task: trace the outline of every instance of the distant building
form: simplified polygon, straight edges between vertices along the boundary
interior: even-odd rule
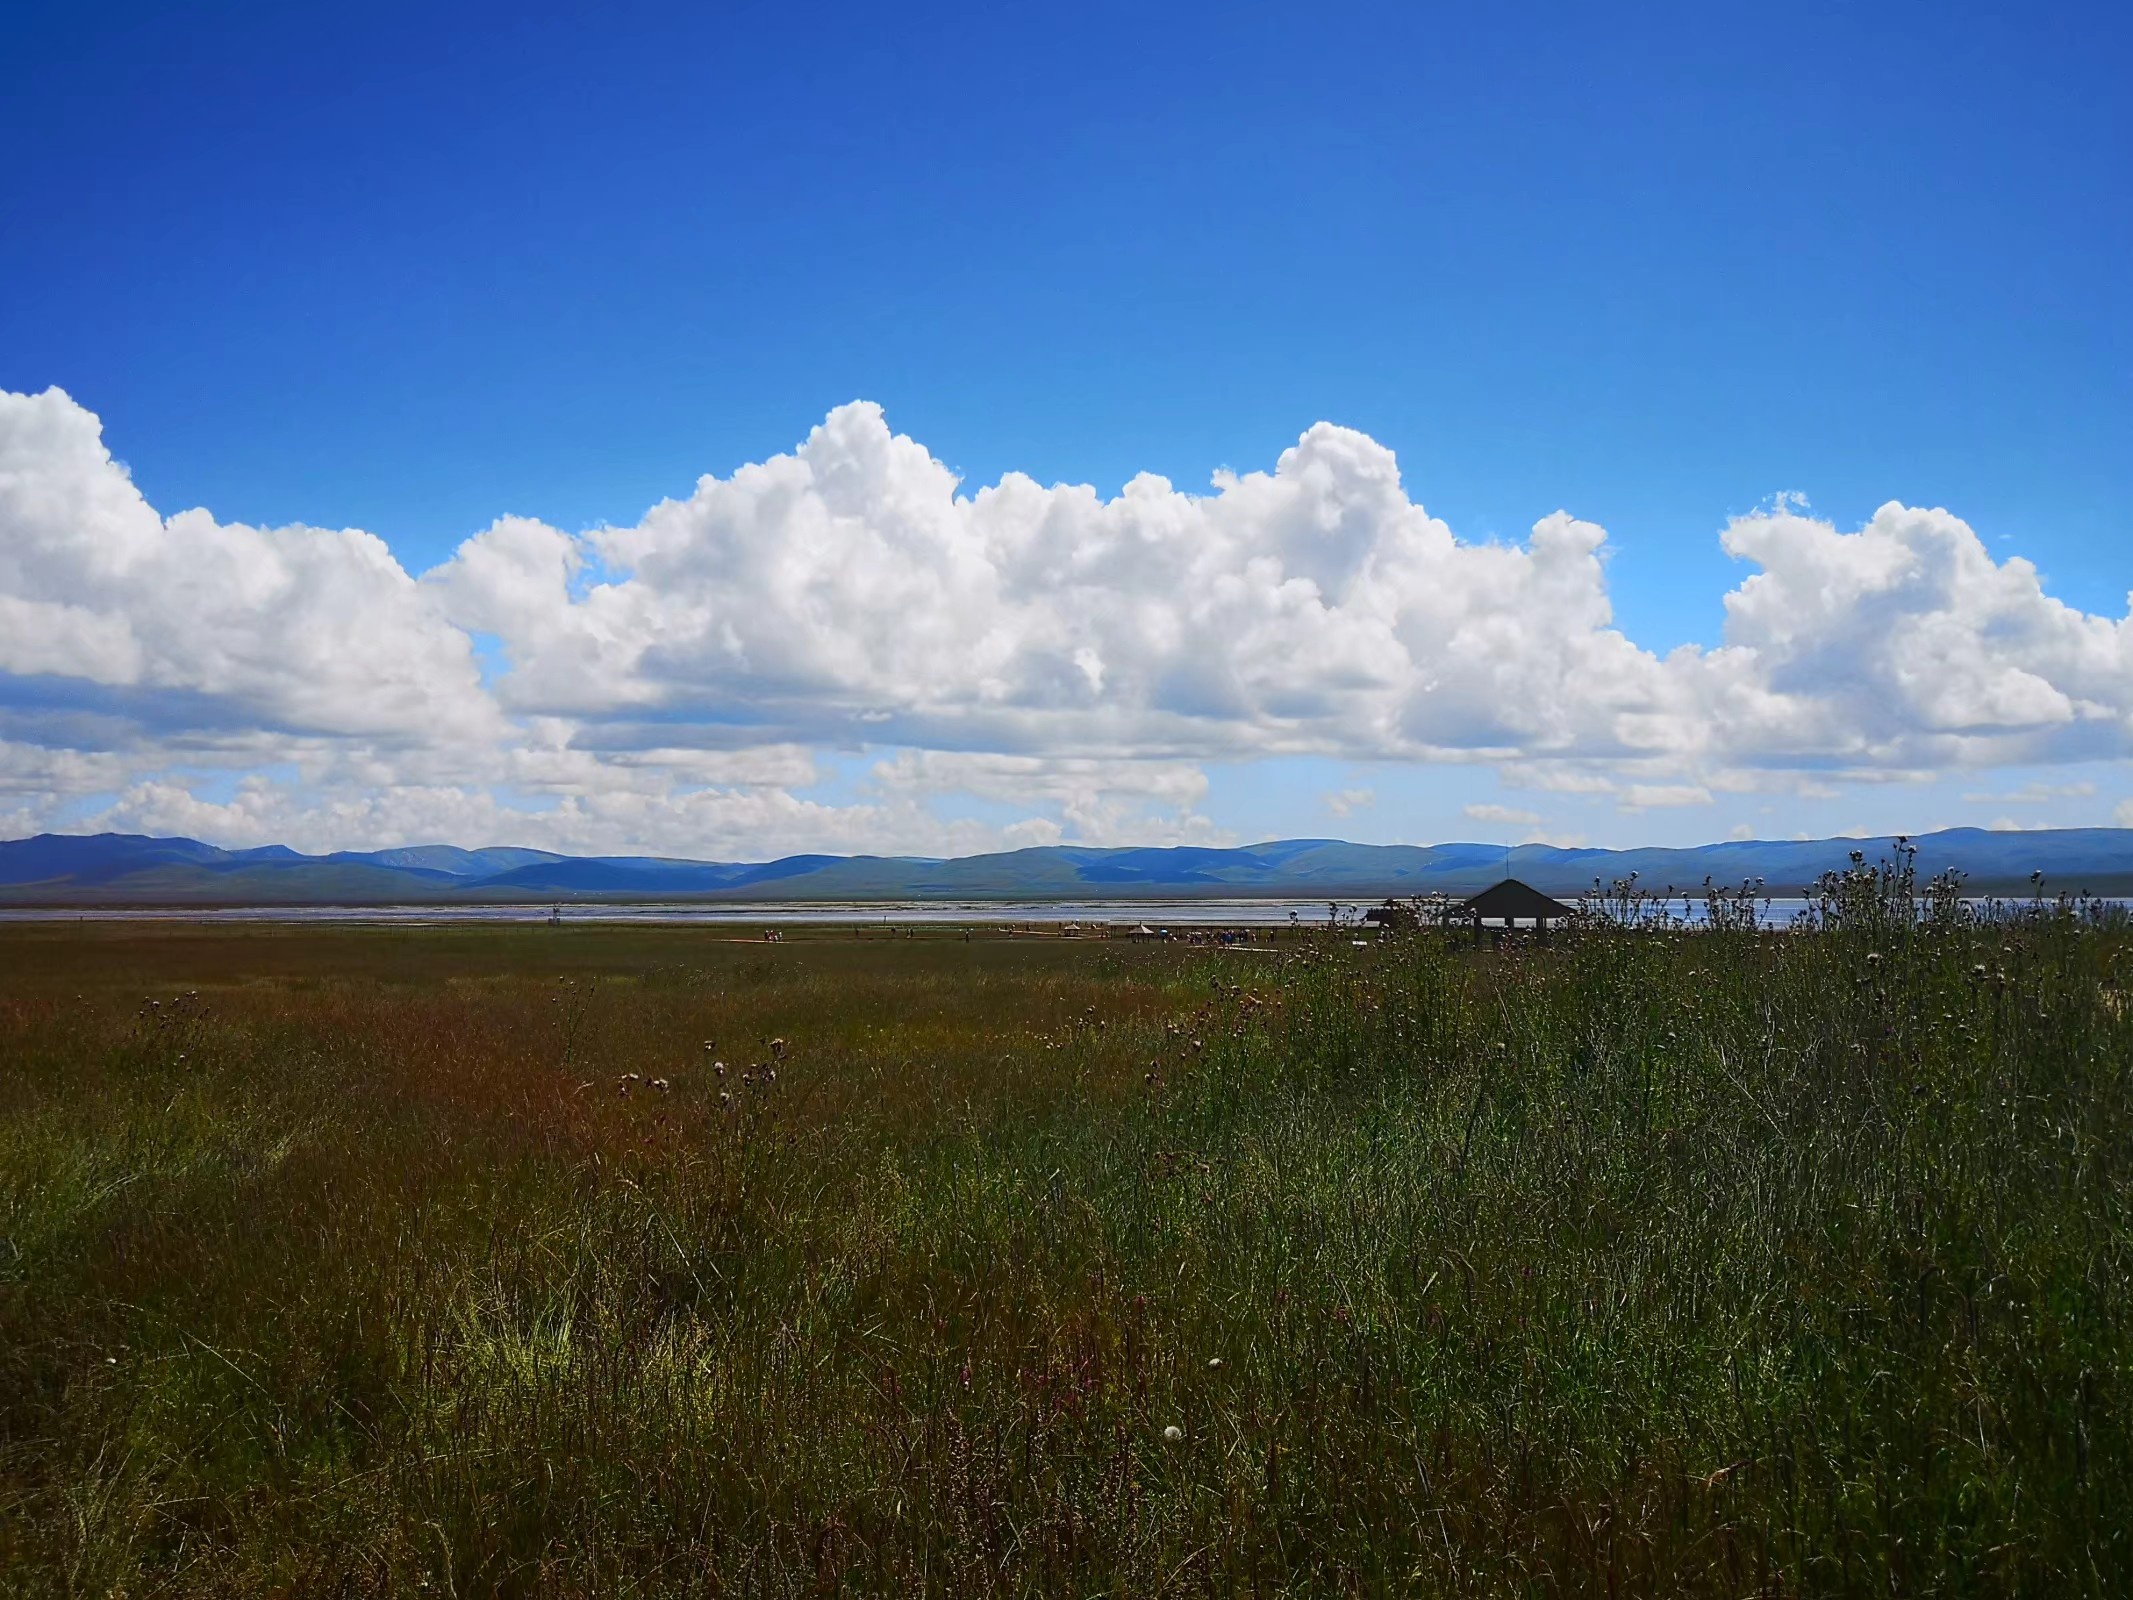
[[[1494,922],[1513,930],[1522,923],[1531,923],[1544,936],[1548,923],[1568,920],[1575,914],[1573,908],[1546,895],[1519,880],[1508,878],[1450,909],[1449,919],[1472,923],[1478,941],[1484,923]]]

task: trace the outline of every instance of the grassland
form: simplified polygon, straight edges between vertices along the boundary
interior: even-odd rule
[[[1272,956],[1063,941],[813,938],[750,946],[697,930],[223,931],[108,926],[0,931],[0,1590],[36,1595],[1072,1593],[2123,1593],[2133,1524],[2132,1021],[2121,1001],[2133,936],[2061,916],[2014,927],[1880,925],[1802,936],[1608,934],[1478,953],[1429,934],[1372,946],[1302,937]]]

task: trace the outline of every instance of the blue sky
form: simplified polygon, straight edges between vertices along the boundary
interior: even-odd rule
[[[2133,120],[2121,73],[2133,25],[2110,7],[1124,7],[77,7],[15,6],[0,99],[0,391],[67,393],[157,514],[204,506],[220,526],[369,530],[416,576],[509,513],[575,537],[792,450],[839,405],[863,398],[974,491],[1012,471],[1113,495],[1142,471],[1204,496],[1217,469],[1266,473],[1312,424],[1329,421],[1395,454],[1406,495],[1468,545],[1518,545],[1558,508],[1605,528],[1604,590],[1614,627],[1647,654],[1727,643],[1725,596],[1756,570],[1721,549],[1720,530],[1792,493],[1846,537],[1891,501],[1960,518],[1992,559],[2034,562],[2045,594],[2093,622],[2125,617],[2133,494]],[[891,741],[874,746],[780,700],[786,747],[818,754],[771,784],[677,766],[667,779],[883,815],[823,825],[822,843],[924,844],[922,824],[889,821],[870,765],[899,751],[1139,762],[1102,826],[1155,836],[1185,813],[1218,832],[1445,838],[1496,826],[1599,841],[1977,821],[2107,822],[2127,796],[2125,718],[2107,661],[2077,685],[2028,656],[2007,666],[2078,709],[2045,714],[2005,685],[1942,717],[1939,742],[1876,737],[1869,751],[1791,732],[1754,751],[1681,735],[1634,771],[1519,728],[1446,744],[1340,731],[1341,713],[1253,711],[1251,735],[942,724],[947,685],[896,674],[835,681],[837,703],[883,700]],[[0,812],[24,824],[186,820],[236,836],[271,819],[371,835],[490,813],[394,809],[363,789],[467,792],[544,814],[603,780],[366,757],[383,724],[343,709],[305,715],[146,643],[97,667],[55,645],[0,672],[15,767]],[[556,738],[590,750],[619,704],[675,706],[712,691],[683,675],[616,677],[600,706],[541,697],[488,670],[504,722],[477,736],[511,749],[535,717],[578,719]],[[931,816],[1066,818],[1051,778],[910,791]],[[222,697],[260,734],[247,748],[105,700],[146,683]],[[94,685],[101,735],[28,717],[29,679]],[[129,604],[47,566],[26,603],[117,615]],[[684,848],[696,836],[673,818],[590,824],[584,842]],[[1792,680],[1840,680],[1862,666],[1841,627]],[[249,775],[280,798],[250,819],[211,809]],[[1627,805],[1637,786],[1707,792],[1687,809]],[[613,552],[584,546],[580,585],[629,576]],[[1988,605],[1970,621],[1989,640],[2035,629]],[[788,809],[764,841],[804,845],[814,823]],[[723,852],[748,838],[745,809],[701,835]],[[747,684],[716,688],[723,749]],[[1889,528],[1890,548],[1940,550],[1939,533]],[[1866,666],[1908,684],[1931,653]],[[524,668],[548,643],[524,637],[497,658]],[[1064,641],[1083,611],[1030,623]],[[701,659],[662,633],[650,657]],[[171,627],[125,614],[139,640]]]

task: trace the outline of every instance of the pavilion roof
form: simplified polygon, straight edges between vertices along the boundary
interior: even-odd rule
[[[1459,909],[1466,915],[1487,918],[1539,919],[1558,919],[1572,916],[1573,908],[1546,895],[1519,880],[1506,879],[1464,901]]]

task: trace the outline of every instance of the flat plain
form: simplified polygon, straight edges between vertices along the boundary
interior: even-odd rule
[[[1816,934],[1602,931],[1484,950],[1431,931],[1372,942],[1305,933],[1260,954],[1116,941],[824,932],[765,945],[715,929],[17,927],[0,930],[0,1558],[10,1594],[1066,1594],[2123,1592],[2133,1523],[2133,1022],[2123,1001],[2133,935],[2064,913],[2000,925],[1861,918]]]

